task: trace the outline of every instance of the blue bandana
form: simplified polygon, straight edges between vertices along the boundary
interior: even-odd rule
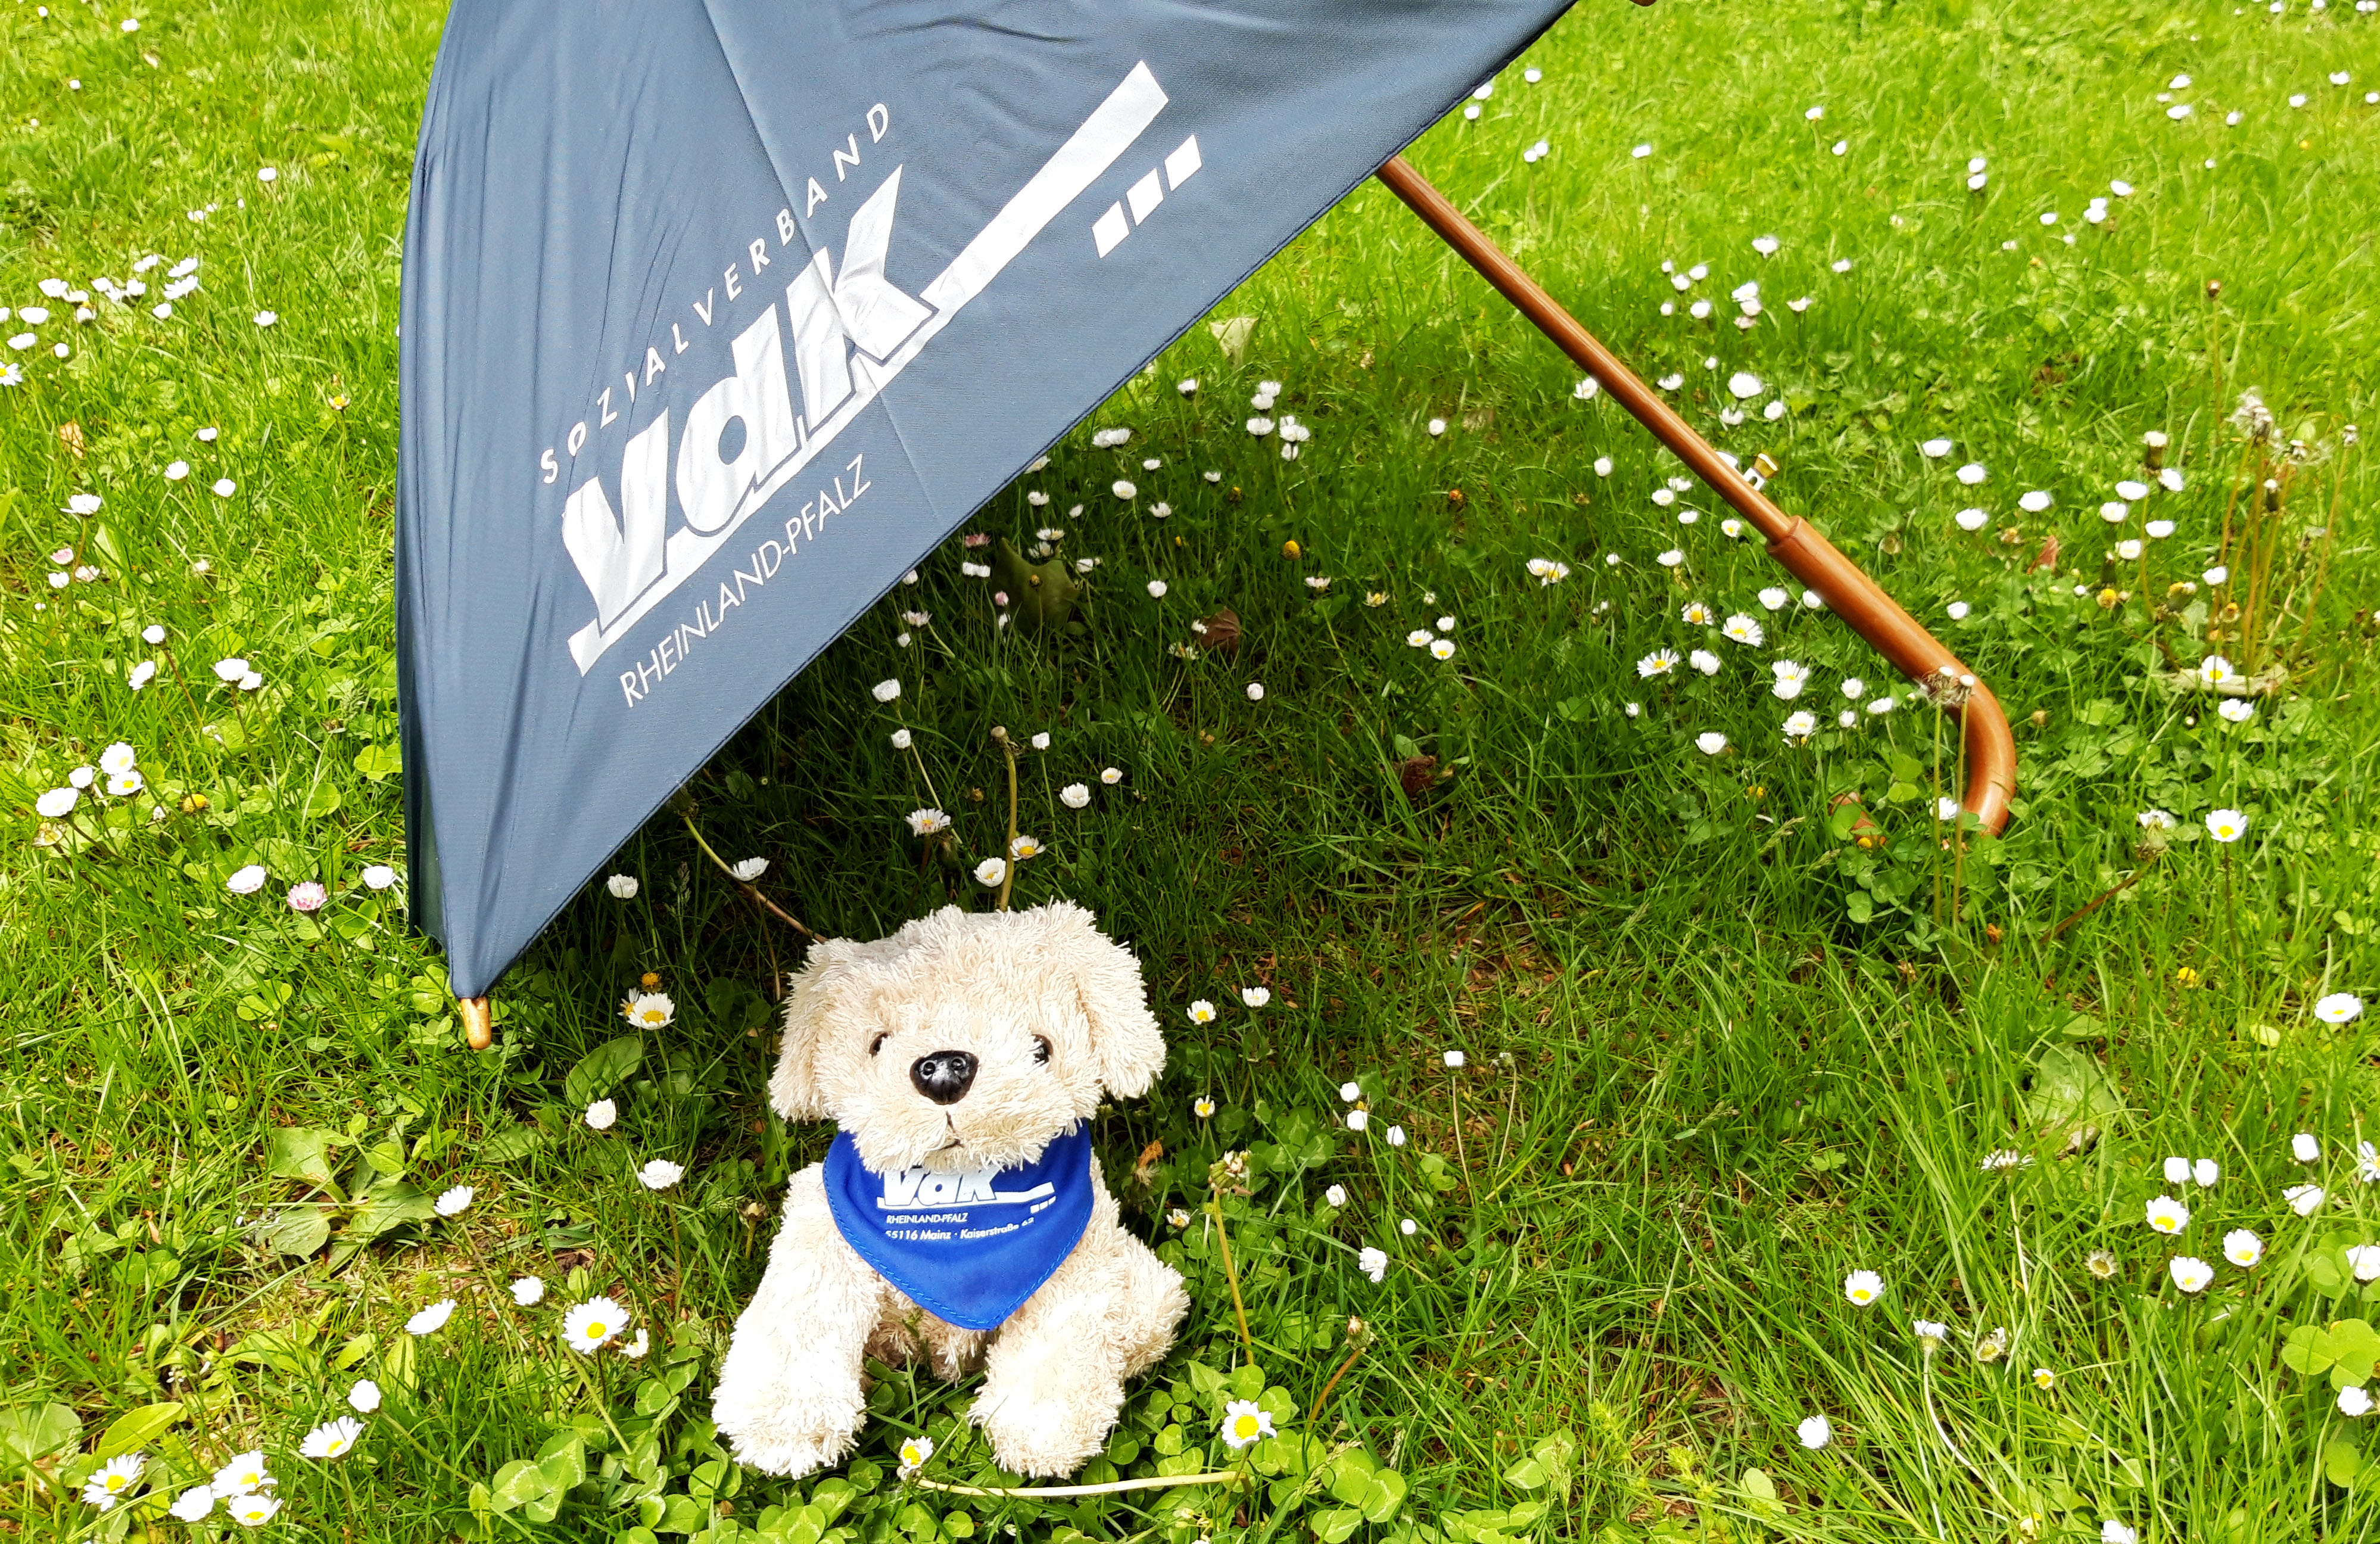
[[[1052,1140],[1038,1161],[1017,1169],[941,1173],[916,1167],[880,1175],[865,1168],[849,1132],[839,1132],[825,1160],[825,1189],[832,1214],[844,1239],[863,1259],[919,1306],[959,1329],[994,1331],[1055,1272],[1082,1236],[1093,1210],[1090,1138],[1080,1126]]]

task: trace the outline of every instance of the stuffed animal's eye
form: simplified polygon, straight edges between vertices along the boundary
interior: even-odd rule
[[[1050,1042],[1045,1037],[1034,1036],[1033,1058],[1036,1064],[1047,1064],[1050,1059],[1051,1052]]]
[[[871,1057],[876,1056],[884,1043],[890,1037],[890,1032],[880,1032],[872,1038],[868,1049],[868,1052]]]

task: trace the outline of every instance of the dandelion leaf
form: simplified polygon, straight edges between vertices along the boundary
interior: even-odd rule
[[[2123,1110],[2121,1098],[2094,1056],[2070,1045],[2052,1042],[2035,1052],[2030,1084],[2023,1096],[2026,1120],[2034,1130],[2056,1144],[2062,1155],[2084,1150],[2095,1142],[2103,1125]]]
[[[275,1130],[268,1152],[268,1170],[273,1176],[301,1180],[323,1189],[335,1190],[330,1149],[349,1144],[351,1139],[334,1131],[316,1128],[293,1127]]]
[[[480,1146],[479,1156],[483,1162],[504,1162],[519,1159],[540,1149],[545,1143],[545,1133],[535,1124],[520,1123],[498,1133]]]
[[[309,1205],[282,1213],[263,1234],[262,1240],[266,1247],[277,1253],[299,1257],[310,1257],[321,1249],[330,1236],[330,1218],[327,1211]]]

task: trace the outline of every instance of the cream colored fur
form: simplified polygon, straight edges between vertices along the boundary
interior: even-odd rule
[[[918,1165],[947,1172],[1032,1162],[1063,1130],[1093,1117],[1103,1093],[1144,1094],[1163,1064],[1164,1048],[1133,956],[1099,933],[1087,911],[1060,902],[1021,912],[969,913],[948,907],[877,942],[821,941],[792,980],[780,1062],[770,1086],[771,1103],[787,1119],[832,1119],[852,1134],[865,1166],[879,1173]],[[984,1385],[970,1413],[1005,1469],[1042,1477],[1070,1474],[1101,1448],[1120,1412],[1124,1380],[1163,1356],[1188,1306],[1180,1277],[1124,1229],[1094,1164],[1095,1210],[1082,1238],[1057,1272],[993,1332],[965,1331],[934,1318],[878,1275],[844,1242],[828,1209],[821,1164],[793,1177],[781,1230],[756,1296],[738,1321],[714,1397],[713,1419],[746,1465],[796,1477],[845,1457],[865,1419],[864,1359],[927,1360],[935,1373],[954,1380],[981,1367]],[[976,1055],[979,1068],[965,1097],[946,1107],[929,1100],[909,1081],[912,1063],[937,1050]]]

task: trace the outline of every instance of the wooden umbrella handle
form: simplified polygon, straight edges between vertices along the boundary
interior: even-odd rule
[[[1969,773],[1962,804],[1988,832],[2005,828],[2015,786],[2016,751],[2006,716],[1989,688],[1874,581],[1804,519],[1784,514],[1400,155],[1379,167],[1378,177],[1446,242],[1767,540],[1767,552],[1904,675],[1924,687],[1961,720]]]

